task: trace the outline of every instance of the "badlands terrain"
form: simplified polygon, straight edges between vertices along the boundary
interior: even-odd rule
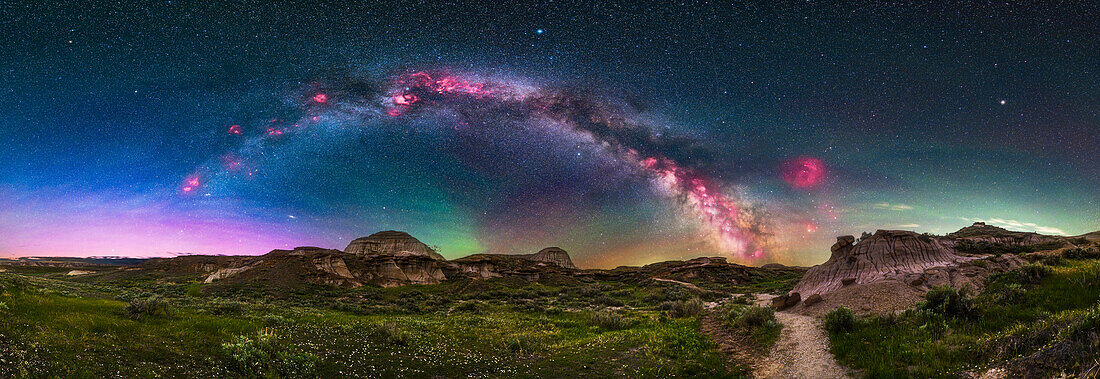
[[[20,258],[0,261],[0,377],[778,377],[1093,377],[1100,369],[1100,233],[1069,237],[1013,232],[979,223],[944,236],[885,230],[837,238],[827,262],[809,268],[775,265],[748,267],[709,257],[611,269],[578,269],[566,251],[555,246],[522,255],[478,254],[450,261],[408,233],[387,230],[354,240],[342,250],[306,246],[254,256],[187,256],[153,259]]]

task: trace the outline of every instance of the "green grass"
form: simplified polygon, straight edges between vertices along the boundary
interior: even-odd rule
[[[700,333],[698,316],[670,319],[659,311],[646,309],[551,311],[522,310],[507,301],[480,301],[476,313],[451,309],[457,302],[413,312],[364,313],[298,304],[296,300],[258,299],[244,297],[222,298],[204,289],[198,295],[190,282],[138,291],[133,288],[78,283],[0,273],[0,349],[0,377],[94,377],[113,376],[136,377],[172,376],[201,377],[298,376],[445,377],[471,376],[506,377],[593,377],[744,376],[744,370],[732,368],[707,336]],[[389,289],[362,289],[354,292],[386,298],[396,293],[426,304],[446,294],[448,287],[410,286],[397,291]],[[141,299],[151,293],[166,297],[171,310],[133,318],[125,311],[129,299]],[[613,327],[599,318],[616,318]]]
[[[839,330],[830,331],[831,349],[842,364],[861,370],[869,377],[956,377],[963,371],[980,370],[1005,363],[1022,355],[1037,353],[1046,354],[1042,349],[1062,343],[1073,344],[1063,338],[1074,337],[1040,332],[1052,327],[1051,320],[1059,320],[1059,324],[1068,329],[1077,322],[1087,326],[1088,320],[1083,318],[1100,307],[1100,262],[1069,260],[1064,265],[1050,268],[1050,273],[1028,285],[1036,268],[1025,268],[989,278],[985,291],[972,300],[976,308],[973,315],[958,315],[929,308],[912,309],[896,316],[865,318],[857,321],[850,332]],[[1073,369],[1090,354],[1079,349],[1082,355],[1059,357],[1067,360],[1064,369]],[[1010,355],[994,353],[1005,350],[1005,343],[1017,346]],[[1028,336],[1013,340],[1012,336]]]

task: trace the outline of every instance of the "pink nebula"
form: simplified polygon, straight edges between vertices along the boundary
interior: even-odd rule
[[[782,172],[782,178],[790,185],[795,188],[804,189],[816,187],[822,183],[826,176],[827,172],[824,162],[819,159],[810,157],[799,157],[783,163]]]

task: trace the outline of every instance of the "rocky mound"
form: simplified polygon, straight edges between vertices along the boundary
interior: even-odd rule
[[[534,261],[555,264],[561,267],[573,269],[577,269],[566,251],[558,247],[547,247],[534,254],[523,255],[522,258]]]
[[[407,233],[399,231],[381,231],[368,236],[355,239],[344,249],[345,253],[360,255],[418,255],[427,256],[437,260],[445,260],[444,257],[425,244],[421,242]]]
[[[947,234],[945,238],[941,239],[945,246],[954,247],[961,241],[976,242],[982,242],[1010,246],[1025,246],[1049,244],[1057,245],[1065,241],[1064,237],[1044,235],[1032,232],[1016,232],[979,222],[975,222],[973,225],[963,228],[956,232]]]
[[[1014,255],[973,257],[957,254],[940,239],[907,231],[880,230],[857,242],[853,236],[840,236],[831,248],[832,256],[825,263],[811,268],[785,299],[776,301],[778,307],[789,307],[798,303],[798,298],[807,300],[800,308],[814,308],[823,312],[839,305],[846,305],[864,313],[880,313],[907,308],[920,299],[931,286],[944,285],[981,290],[985,277],[993,273],[1008,270],[1024,263],[1022,259]]]

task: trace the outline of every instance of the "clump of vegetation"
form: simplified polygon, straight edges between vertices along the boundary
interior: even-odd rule
[[[973,298],[966,289],[958,290],[949,286],[936,286],[925,294],[925,302],[921,307],[944,316],[958,318],[966,318],[975,316],[977,310]]]
[[[730,312],[727,317],[728,322],[734,325],[742,327],[770,327],[776,325],[775,310],[769,307],[757,306],[748,306],[746,307],[738,307],[739,311]]]
[[[159,314],[165,316],[170,316],[170,307],[167,301],[158,296],[154,295],[146,298],[136,298],[132,300],[124,307],[124,311],[129,318],[136,319],[141,319],[145,317],[151,317]]]
[[[1040,283],[1042,279],[1052,273],[1052,268],[1042,264],[1033,263],[1019,267],[1010,271],[1015,276],[1018,283],[1025,285],[1036,285]]]
[[[1085,248],[1075,247],[1062,251],[1062,257],[1068,259],[1100,259],[1100,248],[1095,247]]]
[[[481,304],[475,301],[467,301],[454,306],[453,310],[457,312],[464,312],[474,314],[482,314],[482,308]]]
[[[830,311],[825,315],[824,322],[825,329],[832,333],[844,333],[853,330],[856,325],[858,320],[853,311],[845,306],[840,306]]]
[[[630,328],[634,324],[632,320],[617,313],[605,310],[603,311],[592,312],[589,316],[589,320],[590,324],[597,326],[603,329],[612,330],[621,330]]]
[[[246,303],[235,300],[230,300],[219,298],[205,303],[205,310],[213,315],[225,316],[228,315],[239,315],[245,312]]]
[[[698,298],[693,298],[688,300],[683,300],[668,302],[662,305],[662,308],[667,308],[668,315],[673,318],[693,317],[702,314],[706,308],[704,302]]]
[[[778,339],[782,326],[776,321],[774,308],[760,306],[736,304],[726,304],[720,311],[720,316],[724,318],[726,327],[736,332],[748,334],[759,351],[767,351]]]
[[[398,345],[406,345],[409,339],[407,334],[396,323],[390,322],[384,322],[375,325],[372,331],[374,336],[387,343]]]
[[[605,295],[600,295],[593,300],[593,304],[611,307],[621,307],[625,304],[621,301],[612,297]]]
[[[520,335],[518,336],[514,336],[510,338],[505,342],[504,349],[509,352],[514,353],[529,353],[535,350],[537,343],[535,339],[527,336]]]
[[[232,363],[233,369],[243,377],[306,377],[314,375],[319,360],[314,354],[300,351],[293,351],[283,348],[278,344],[275,332],[269,329],[262,329],[254,336],[239,336],[235,341],[223,344],[222,349]]]
[[[1044,265],[1049,266],[1060,266],[1066,264],[1066,260],[1060,255],[1045,255],[1040,258],[1039,262]]]
[[[978,255],[991,254],[997,256],[1005,254],[1013,254],[1030,253],[1036,251],[1035,247],[1020,245],[1010,245],[999,243],[983,241],[974,241],[962,240],[957,243],[955,250],[961,253],[973,255]]]

